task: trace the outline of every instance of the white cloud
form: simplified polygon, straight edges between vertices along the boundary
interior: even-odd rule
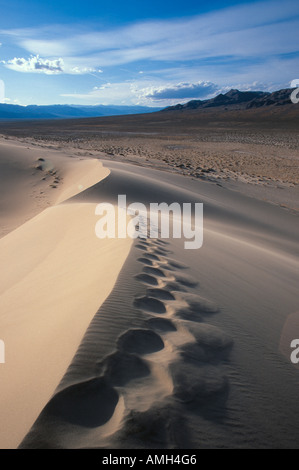
[[[201,81],[196,83],[186,83],[170,84],[166,86],[151,87],[144,89],[144,97],[154,100],[177,99],[175,100],[186,99],[194,99],[205,98],[219,90],[219,87],[213,83]]]
[[[37,56],[32,56],[28,59],[20,58],[16,58],[6,61],[2,62],[9,68],[16,71],[23,72],[33,72],[38,73],[53,74],[62,73],[64,64],[63,59],[59,58],[54,60],[44,59],[40,58],[37,54]]]
[[[16,58],[2,62],[6,67],[12,70],[20,72],[29,73],[42,73],[50,75],[64,73],[76,75],[81,74],[93,73],[97,71],[93,68],[84,66],[83,67],[75,66],[71,66],[65,63],[64,59],[60,58],[56,59],[46,59],[42,58],[38,55],[34,56],[30,56],[29,59],[21,58]],[[102,72],[99,69],[98,72]]]
[[[66,68],[65,71],[66,73],[73,74],[84,74],[93,73],[97,71],[93,68],[91,67],[80,67],[76,66],[74,67]],[[97,70],[98,73],[102,73],[102,71],[98,70]]]

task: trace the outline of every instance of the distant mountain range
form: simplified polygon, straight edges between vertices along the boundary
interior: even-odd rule
[[[162,110],[162,108],[154,108],[139,106],[108,106],[100,105],[92,106],[70,105],[47,105],[41,106],[35,105],[23,106],[7,104],[0,104],[0,120],[31,119],[64,119],[81,118],[96,117],[111,116],[135,114],[144,114]]]
[[[209,100],[193,100],[186,103],[165,108],[163,111],[184,110],[191,110],[220,107],[227,107],[230,109],[247,109],[273,105],[278,106],[292,104],[290,98],[292,89],[285,89],[273,92],[273,93],[258,91],[247,91],[243,92],[236,89],[232,89],[225,94],[221,94]]]
[[[164,108],[154,108],[139,106],[110,106],[98,105],[92,106],[70,105],[47,105],[41,106],[35,105],[23,106],[7,104],[0,104],[0,120],[48,119],[62,119],[85,118],[125,115],[153,113],[157,111],[192,110],[196,110],[219,107],[231,109],[245,109],[256,108],[266,106],[278,106],[292,104],[290,98],[292,89],[284,89],[272,93],[259,91],[240,91],[235,88],[224,94],[220,94],[211,99],[205,100],[193,100],[186,103]]]

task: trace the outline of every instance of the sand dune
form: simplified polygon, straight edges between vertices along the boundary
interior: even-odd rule
[[[78,156],[70,157],[62,151],[57,151],[17,142],[0,139],[0,214],[1,220],[0,237],[5,235],[48,207],[61,202],[75,195],[98,182],[109,174],[109,170],[102,167],[101,163],[93,159],[83,159]]]
[[[77,203],[54,206],[45,210],[0,240],[0,257],[2,269],[0,277],[0,335],[5,344],[6,362],[0,369],[1,389],[0,412],[0,448],[17,446],[51,396],[75,353],[85,331],[98,308],[110,293],[130,249],[131,240],[98,240],[94,231],[96,221],[94,204]],[[64,177],[63,187],[55,194],[62,200],[84,188],[78,188],[79,181],[85,188],[109,174],[97,161],[68,160],[54,153],[50,160],[55,163],[55,170]],[[24,149],[13,146],[5,149],[3,165],[7,168],[6,156],[9,161],[9,171],[6,175],[7,186],[15,166],[21,174],[10,184],[19,191],[16,199],[22,206],[22,213],[14,213],[14,207],[7,203],[14,224],[18,224],[33,212],[38,210],[38,206],[29,199],[24,201],[21,195],[26,184],[31,185],[36,175],[30,175],[36,155],[31,156]],[[49,165],[45,157],[42,162],[45,168],[36,170],[44,175]],[[10,195],[6,187],[1,190]]]
[[[3,267],[0,277],[0,338],[5,342],[6,364],[0,364],[0,448],[181,448],[298,447],[298,371],[290,362],[285,345],[281,348],[281,339],[290,334],[289,321],[298,313],[298,214],[249,196],[246,184],[239,190],[224,184],[191,178],[125,163],[93,160],[59,150],[10,142],[0,142],[1,205],[2,235],[0,242],[0,260]],[[146,205],[155,202],[204,203],[204,244],[199,250],[185,250],[182,239],[115,239],[99,240],[95,235],[95,207],[100,202],[117,203],[119,194],[127,194],[127,203],[140,202]]]
[[[111,174],[100,183],[72,199],[72,204],[91,204],[103,199],[115,204],[118,194],[127,194],[128,201],[205,202],[204,246],[199,250],[184,250],[183,241],[175,239],[164,240],[158,239],[136,240],[111,293],[95,315],[66,373],[53,396],[22,443],[21,448],[180,448],[298,447],[299,430],[297,417],[298,407],[297,393],[299,382],[297,371],[280,351],[280,336],[289,315],[298,309],[298,276],[297,237],[298,217],[282,209],[210,183],[188,180],[184,178],[134,166],[108,162]]]

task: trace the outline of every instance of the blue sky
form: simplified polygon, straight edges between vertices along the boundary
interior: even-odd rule
[[[273,90],[289,86],[292,79],[299,78],[299,0],[278,1],[274,0],[242,2],[236,0],[225,1],[135,1],[64,1],[10,0],[10,2],[0,0],[0,79],[5,83],[5,102],[13,104],[112,104],[158,106],[165,106],[195,99],[204,99],[233,88],[244,90]]]

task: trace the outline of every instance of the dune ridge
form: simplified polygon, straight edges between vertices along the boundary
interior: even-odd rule
[[[115,203],[119,193],[126,193],[128,201],[152,202],[158,199],[168,202],[203,201],[205,205],[204,246],[198,251],[184,250],[182,240],[145,239],[136,240],[111,293],[95,315],[66,373],[52,397],[21,444],[21,448],[190,448],[298,447],[297,396],[299,378],[279,350],[279,338],[289,314],[297,309],[297,288],[298,264],[296,232],[298,217],[278,207],[229,191],[211,184],[195,182],[153,170],[147,170],[124,164],[108,162],[111,174],[106,180],[73,198],[73,203],[92,203],[100,198]]]
[[[0,144],[0,165],[10,170],[1,176],[7,180],[2,192],[8,200],[12,191],[17,190],[16,203],[21,205],[21,213],[8,203],[6,208],[12,218],[12,226],[21,225],[0,239],[0,257],[2,269],[0,277],[0,335],[5,344],[6,362],[0,368],[1,391],[0,410],[0,448],[16,448],[50,398],[71,360],[93,316],[112,289],[121,268],[130,250],[131,240],[100,240],[96,237],[94,229],[96,221],[95,210],[96,204],[75,203],[71,204],[58,204],[106,177],[110,172],[96,160],[81,161],[77,158],[71,159],[56,152],[27,151],[23,146]],[[44,177],[48,179],[59,178],[56,188],[49,188],[49,197],[45,196],[47,205],[52,206],[44,210],[24,192],[22,200],[23,189],[34,188]],[[14,180],[14,171],[21,173]],[[22,225],[24,218],[29,220]],[[4,211],[5,200],[1,206]],[[34,212],[40,212],[32,218]]]
[[[77,155],[70,155],[62,150],[50,148],[42,148],[38,146],[0,138],[0,215],[1,219],[0,238],[9,233],[47,208],[60,203],[88,188],[108,176],[109,170],[103,167],[100,161],[90,158],[83,158]]]
[[[178,273],[185,268],[176,262],[176,269],[167,263],[167,245],[155,239],[136,243],[121,274],[114,291],[95,316],[70,367],[56,392],[23,442],[20,448],[61,448],[155,446],[162,448],[173,444],[172,438],[167,429],[169,425],[174,433],[176,418],[171,417],[170,409],[176,412],[177,402],[183,407],[195,399],[199,403],[207,399],[215,402],[227,390],[227,379],[221,370],[211,363],[217,356],[226,358],[233,343],[229,335],[218,328],[203,321],[203,316],[209,316],[211,310],[202,303],[201,310],[194,308],[194,299],[202,300],[197,294],[190,293],[193,303],[188,303],[188,291]],[[141,250],[145,258],[149,255],[158,256],[152,265],[156,271],[150,275],[158,282],[154,290],[149,282],[132,273],[145,272],[147,264],[137,256]],[[198,317],[193,322],[184,319],[182,311],[190,310]],[[162,415],[156,423],[154,417],[157,412]],[[122,309],[116,300],[122,295]],[[193,279],[193,288],[198,283]],[[180,446],[177,438],[175,445]],[[115,322],[111,326],[112,316]],[[124,291],[129,291],[125,297]]]

